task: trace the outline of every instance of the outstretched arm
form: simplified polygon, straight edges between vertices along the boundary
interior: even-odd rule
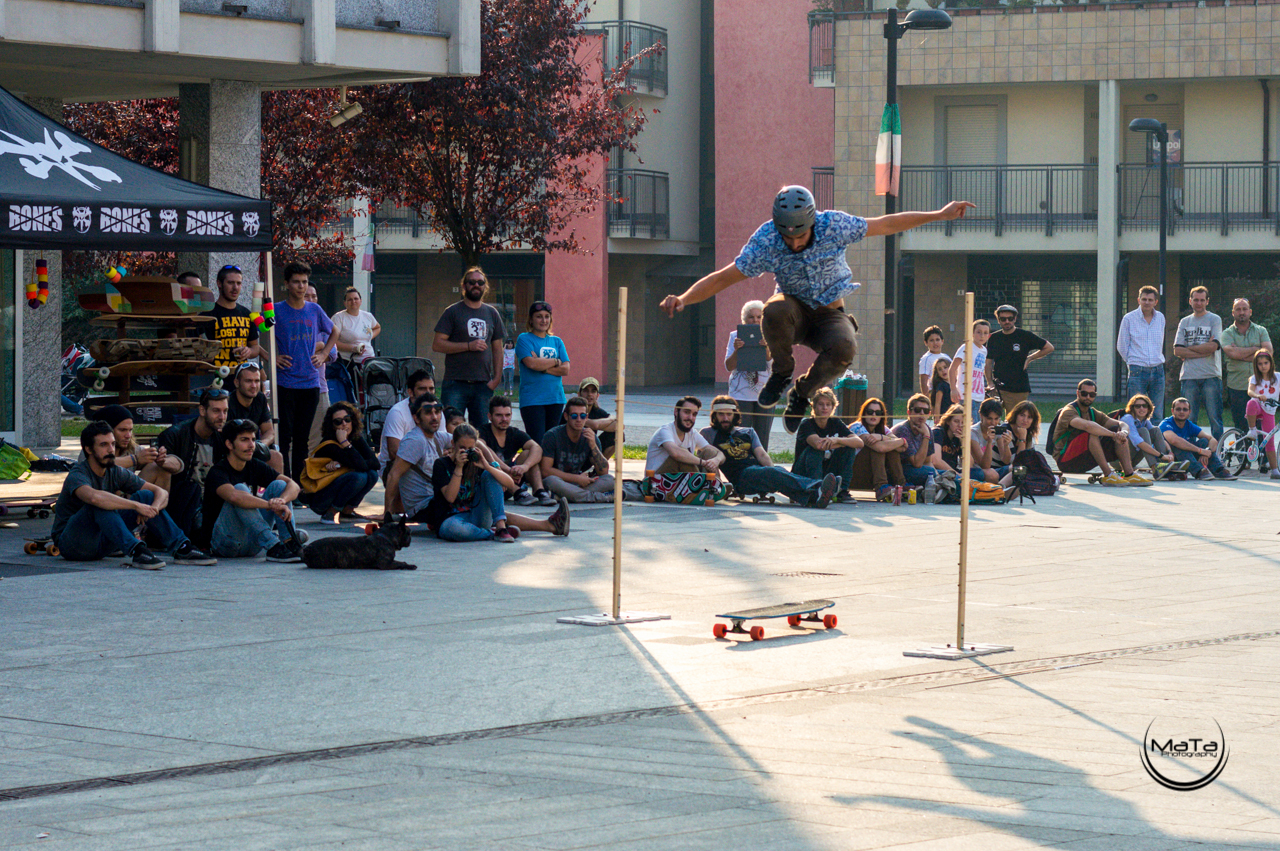
[[[967,210],[977,206],[971,202],[963,201],[952,201],[940,210],[932,212],[904,212],[866,219],[867,225],[867,236],[883,236],[903,232],[925,224],[941,221],[949,221],[962,218]]]
[[[747,277],[738,269],[734,263],[730,264],[700,279],[681,295],[667,295],[659,305],[670,318],[687,306],[704,301]]]

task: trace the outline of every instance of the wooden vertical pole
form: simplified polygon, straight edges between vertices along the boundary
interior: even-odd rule
[[[969,511],[971,480],[970,472],[972,464],[971,437],[973,398],[973,372],[975,357],[972,329],[974,320],[974,293],[968,291],[965,296],[965,360],[963,372],[964,392],[961,396],[964,407],[963,420],[962,454],[960,532],[957,626],[956,635],[956,648],[962,650],[964,641]]]
[[[616,360],[616,389],[617,411],[615,450],[614,529],[613,550],[613,592],[612,617],[616,620],[620,619],[621,609],[620,588],[622,559],[621,546],[623,489],[624,423],[626,375],[628,287],[619,287],[618,342]]]
[[[279,400],[277,378],[277,365],[276,356],[278,352],[273,329],[264,328],[264,333],[260,336],[270,335],[270,343],[268,357],[271,388],[271,409],[274,432],[278,444],[279,441],[279,421],[278,408]],[[272,252],[268,251],[266,255],[266,265],[264,287],[264,298],[274,304],[273,285],[273,263]],[[287,468],[289,462],[286,458],[285,464]]]

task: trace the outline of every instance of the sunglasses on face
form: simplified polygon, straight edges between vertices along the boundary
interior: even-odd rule
[[[439,404],[424,404],[420,409],[420,411],[431,412],[443,412],[443,407]]]
[[[882,409],[870,409],[865,412],[868,416],[879,416],[884,413]]]
[[[569,419],[576,420],[584,420],[588,418],[588,413],[570,413],[566,415]]]
[[[1096,392],[1078,391],[1078,396],[1081,398],[1087,398],[1089,399],[1096,398],[1097,394]]]
[[[931,409],[925,408],[912,408],[909,413],[918,414],[927,414],[931,413]]]
[[[339,417],[334,417],[331,422],[336,425],[341,424],[351,423],[353,419],[349,416],[343,416]]]

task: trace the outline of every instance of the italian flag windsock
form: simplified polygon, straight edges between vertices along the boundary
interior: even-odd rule
[[[901,161],[901,127],[899,109],[896,104],[886,104],[882,116],[882,122],[876,150],[876,176],[875,195],[888,195],[899,196],[899,185]]]

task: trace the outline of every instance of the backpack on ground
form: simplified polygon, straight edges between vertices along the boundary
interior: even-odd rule
[[[1025,467],[1026,473],[1018,483],[1021,490],[1029,496],[1051,496],[1059,489],[1058,480],[1044,455],[1033,449],[1024,449],[1016,454],[1012,462],[1013,468]]]
[[[970,504],[1005,504],[1008,500],[1007,493],[1003,487],[997,484],[982,482],[971,483],[970,490]]]

